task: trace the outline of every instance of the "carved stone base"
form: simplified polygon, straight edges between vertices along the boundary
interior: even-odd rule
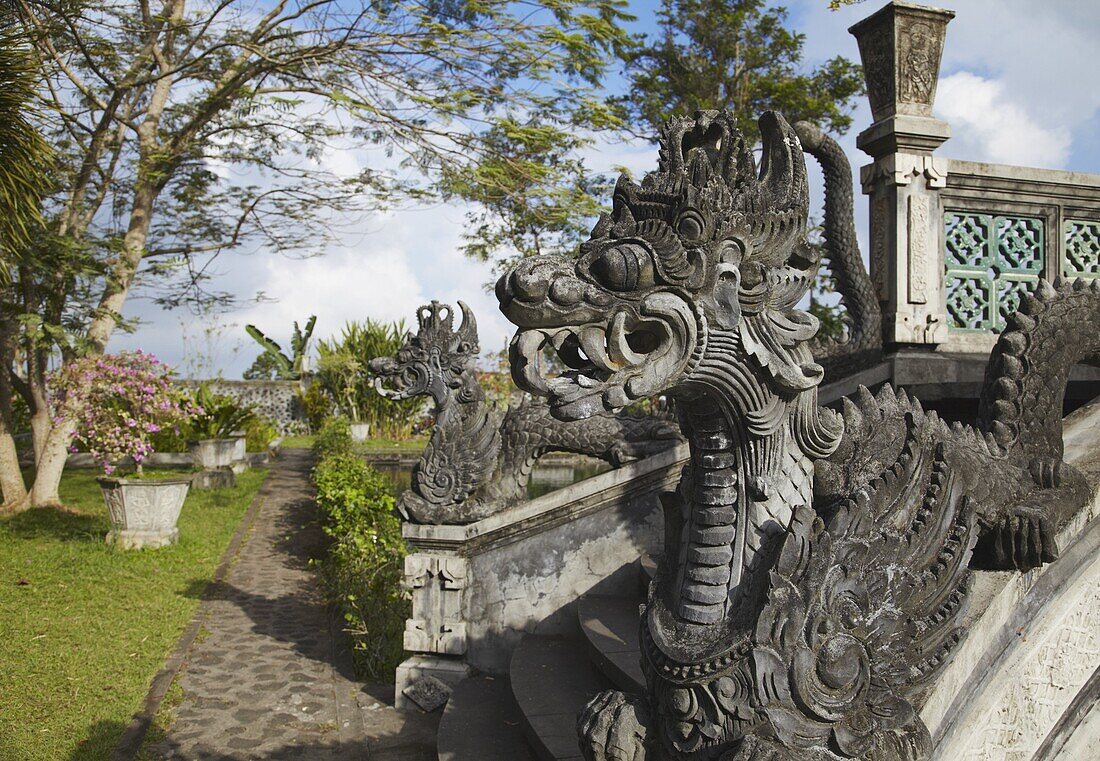
[[[195,474],[192,478],[192,487],[199,490],[205,490],[227,488],[233,488],[236,484],[236,471],[234,467],[227,466],[211,470],[205,470]]]
[[[857,147],[875,159],[897,152],[931,153],[951,136],[950,126],[944,121],[928,117],[905,115],[895,115],[873,124],[857,136]]]
[[[155,531],[123,529],[109,531],[105,538],[107,544],[123,549],[157,548],[171,545],[178,542],[179,532],[177,527],[169,530]]]
[[[451,658],[444,656],[414,655],[400,664],[396,671],[395,698],[395,706],[398,710],[415,711],[424,709],[413,699],[418,694],[416,683],[425,678],[435,679],[452,689],[460,682],[472,673],[472,668],[457,658]]]

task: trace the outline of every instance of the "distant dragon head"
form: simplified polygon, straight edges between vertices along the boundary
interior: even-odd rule
[[[473,313],[465,303],[458,301],[463,317],[461,326],[456,330],[453,324],[454,312],[450,306],[433,300],[431,304],[422,306],[417,311],[419,326],[417,334],[408,333],[403,344],[393,357],[382,357],[370,360],[369,367],[375,376],[374,385],[379,394],[391,400],[400,400],[422,395],[431,395],[437,406],[441,406],[457,391],[469,385],[467,381],[473,377],[474,365],[479,353],[477,326]]]
[[[699,112],[692,117],[672,119],[661,132],[658,172],[648,174],[639,186],[623,175],[615,188],[611,215],[602,215],[576,257],[545,255],[525,259],[502,276],[495,287],[504,314],[519,327],[510,347],[513,378],[524,390],[548,396],[553,414],[563,419],[579,419],[664,392],[685,396],[709,390],[736,401],[742,416],[780,417],[777,395],[788,401],[821,382],[822,371],[802,345],[818,330],[816,318],[795,308],[814,282],[820,258],[806,240],[808,189],[802,150],[795,132],[780,115],[768,111],[759,120],[764,150],[759,173],[749,144],[726,112]],[[569,369],[557,377],[545,377],[539,355],[549,344]],[[737,367],[711,371],[707,357],[726,357],[725,364],[752,365],[752,374],[765,380],[739,383]]]

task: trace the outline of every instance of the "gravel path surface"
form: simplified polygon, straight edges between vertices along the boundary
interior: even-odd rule
[[[321,556],[324,545],[308,478],[311,459],[307,450],[284,450],[263,488],[265,500],[225,581],[207,592],[199,612],[204,628],[192,646],[178,679],[184,698],[173,710],[173,722],[165,738],[145,749],[152,759],[243,761],[254,759],[323,761],[350,759],[389,761],[435,761],[435,731],[439,716],[398,713],[392,707],[392,688],[365,686],[355,681],[345,641],[324,602],[316,572],[309,567],[309,558]]]

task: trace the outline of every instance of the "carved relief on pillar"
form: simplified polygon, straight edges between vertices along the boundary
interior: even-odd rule
[[[892,3],[848,29],[857,39],[874,120],[879,121],[897,114],[931,117],[947,25],[954,16],[952,11]]]
[[[863,167],[861,174],[861,186],[864,194],[871,194],[875,188],[881,185],[910,186],[917,177],[925,180],[924,189],[933,190],[945,188],[948,172],[944,161],[929,155],[902,153],[895,153],[877,160],[873,164]]]
[[[946,20],[936,29],[932,23],[918,18],[904,17],[897,20],[898,69],[897,76],[897,95],[899,103],[911,105],[922,115],[930,115],[938,74],[944,38],[943,31],[946,25]]]
[[[437,556],[418,553],[405,557],[405,585],[412,591],[413,603],[412,615],[406,622],[404,637],[404,648],[409,651],[457,655],[465,654],[467,648],[466,625],[462,619],[462,591],[467,586],[467,559],[455,556]]]
[[[934,265],[934,253],[931,249],[930,235],[931,215],[929,198],[924,195],[911,195],[908,199],[908,299],[910,303],[923,304],[928,302],[929,280],[928,276]]]
[[[890,248],[889,214],[888,199],[884,193],[879,193],[874,196],[871,203],[871,219],[870,223],[871,241],[870,264],[871,274],[877,297],[882,303],[889,300],[888,273],[889,266],[888,255]]]
[[[871,196],[871,258],[872,276],[880,298],[886,304],[883,317],[887,340],[893,342],[927,344],[939,343],[945,335],[944,306],[940,250],[942,234],[940,219],[943,210],[937,192],[946,185],[947,172],[944,163],[929,155],[894,153],[880,159],[863,169],[861,176],[863,191]]]
[[[865,75],[868,97],[871,104],[873,115],[876,121],[893,113],[892,108],[896,99],[895,80],[892,75],[894,47],[892,36],[882,23],[876,33],[858,37],[860,55]]]

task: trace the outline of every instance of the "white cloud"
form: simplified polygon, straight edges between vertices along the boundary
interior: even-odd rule
[[[314,339],[337,335],[347,321],[374,319],[388,321],[403,320],[414,328],[416,307],[435,299],[454,305],[460,299],[469,304],[477,317],[483,354],[501,350],[514,330],[499,312],[495,297],[484,288],[492,276],[490,265],[468,259],[459,252],[464,210],[457,205],[443,205],[429,209],[373,214],[358,222],[344,246],[334,247],[318,258],[298,260],[271,255],[222,255],[217,286],[246,298],[260,290],[270,299],[220,317],[203,320],[164,313],[147,302],[132,301],[127,304],[126,315],[146,321],[133,335],[116,334],[111,343],[111,351],[139,347],[150,350],[185,374],[208,364],[220,369],[225,377],[238,377],[259,351],[242,329],[251,322],[286,348],[294,320],[302,324],[312,313],[318,316]]]
[[[1011,97],[1004,82],[985,78],[963,70],[940,80],[936,100],[936,113],[951,125],[953,136],[940,153],[969,160],[1063,169],[1069,156],[1072,137],[1070,130],[1063,126],[1047,127],[1037,123],[1024,105]]]

